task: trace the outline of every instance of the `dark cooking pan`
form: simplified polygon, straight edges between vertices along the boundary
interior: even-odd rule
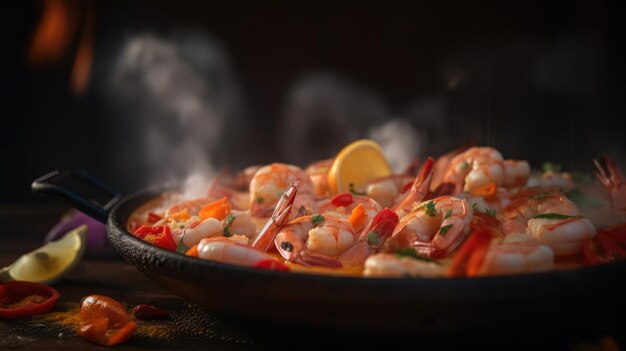
[[[515,323],[523,325],[552,324],[576,319],[601,320],[624,315],[626,303],[626,260],[584,268],[541,273],[495,277],[440,279],[388,279],[328,276],[253,269],[200,259],[164,250],[136,238],[126,230],[126,223],[135,209],[169,189],[159,188],[148,189],[126,196],[120,196],[100,182],[83,172],[60,172],[56,171],[33,181],[33,192],[60,196],[78,209],[106,223],[108,238],[113,247],[125,260],[134,265],[149,278],[176,294],[191,301],[203,304],[218,312],[247,319],[326,328],[337,330],[426,335],[438,335]]]

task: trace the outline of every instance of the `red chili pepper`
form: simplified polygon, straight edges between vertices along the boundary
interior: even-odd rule
[[[606,231],[601,231],[592,239],[586,241],[583,245],[583,263],[587,265],[602,263],[616,260],[626,258],[626,249],[623,248],[614,241]]]
[[[471,229],[488,229],[499,228],[501,222],[493,216],[483,212],[478,211],[474,211],[473,216],[471,223]]]
[[[289,266],[275,260],[266,259],[268,260],[263,260],[259,262],[255,265],[253,266],[254,268],[265,269],[280,271],[290,271],[290,270]]]
[[[101,295],[89,295],[82,300],[80,312],[80,316],[82,320],[77,327],[77,332],[79,336],[89,341],[99,344],[109,346],[118,344],[126,340],[132,336],[136,329],[136,322],[131,319],[127,311],[121,303],[109,297]]]
[[[360,240],[366,240],[371,247],[375,249],[381,247],[386,240],[392,233],[398,223],[399,219],[395,211],[388,208],[385,208],[379,212],[362,232]]]
[[[138,318],[143,320],[147,320],[162,319],[169,318],[170,316],[169,312],[161,308],[155,306],[144,304],[138,304],[133,309],[133,314]]]
[[[16,318],[29,316],[46,313],[54,308],[60,296],[59,292],[55,289],[49,286],[42,284],[23,281],[12,281],[6,283],[0,284],[0,318]]]
[[[471,233],[465,243],[461,247],[455,256],[449,270],[449,274],[454,277],[471,276],[477,275],[479,269],[482,264],[487,253],[488,248],[491,241],[492,235],[490,231],[480,229],[482,230],[476,230]]]
[[[171,233],[169,226],[142,226],[133,232],[134,236],[147,242],[170,251],[176,251],[177,245],[173,239]]]
[[[149,212],[147,216],[147,222],[152,224],[157,222],[163,218],[163,217],[153,212]]]
[[[353,195],[349,193],[342,193],[344,194],[339,194],[333,197],[330,202],[335,206],[339,207],[340,206],[349,206],[354,200]]]

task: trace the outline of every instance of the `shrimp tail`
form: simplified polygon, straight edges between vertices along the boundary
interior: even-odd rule
[[[394,207],[396,211],[409,208],[411,207],[413,203],[421,201],[428,195],[431,181],[433,176],[433,171],[434,160],[429,156],[425,161],[416,177],[410,190],[407,194],[402,197]]]
[[[312,252],[308,250],[302,250],[299,254],[295,260],[297,264],[298,263],[307,266],[315,266],[333,268],[342,268],[343,264],[337,259],[321,254]]]
[[[257,236],[251,246],[262,252],[267,252],[275,237],[278,232],[286,223],[292,209],[293,203],[299,187],[299,181],[297,180],[289,185],[276,206],[272,216],[266,223]]]

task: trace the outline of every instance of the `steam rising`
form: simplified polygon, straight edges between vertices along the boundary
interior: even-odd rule
[[[222,136],[228,127],[226,122],[237,121],[239,101],[237,90],[229,65],[222,51],[212,40],[195,33],[188,33],[165,39],[147,34],[130,37],[123,46],[112,75],[112,86],[116,98],[124,104],[139,131],[134,136],[143,156],[148,162],[147,168],[154,182],[178,181],[191,175],[187,181],[189,193],[203,194],[210,178],[215,174],[214,160],[216,148],[224,146]]]

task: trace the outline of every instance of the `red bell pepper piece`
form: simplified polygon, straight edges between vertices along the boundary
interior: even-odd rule
[[[176,251],[177,245],[173,239],[169,226],[142,226],[133,232],[134,236],[147,242],[170,251]]]
[[[263,260],[259,262],[253,266],[254,268],[265,269],[280,271],[290,271],[290,267],[278,261],[274,260],[266,259],[268,260]]]
[[[0,318],[16,318],[29,316],[46,313],[54,308],[60,296],[59,292],[55,289],[46,285],[37,283],[22,281],[12,281],[6,283],[0,284]]]
[[[353,195],[349,193],[342,193],[344,194],[339,194],[333,197],[330,201],[333,205],[338,207],[341,206],[349,206],[354,200]]]
[[[162,319],[169,318],[170,315],[169,312],[161,308],[155,306],[144,304],[138,304],[133,309],[133,314],[138,318],[144,320],[149,320]]]
[[[147,216],[147,222],[152,224],[157,222],[163,218],[163,217],[153,212],[149,212]]]
[[[623,248],[614,241],[606,231],[601,231],[592,239],[586,241],[583,245],[583,263],[587,265],[602,263],[616,260],[626,258],[626,249]]]
[[[78,335],[86,340],[99,344],[109,346],[118,344],[126,340],[132,336],[136,329],[136,322],[131,319],[127,311],[121,303],[109,297],[101,295],[90,295],[82,299],[80,311],[81,321],[77,328]]]
[[[476,276],[486,256],[492,237],[491,231],[480,229],[472,232],[456,254],[450,267],[449,273],[451,277]]]

